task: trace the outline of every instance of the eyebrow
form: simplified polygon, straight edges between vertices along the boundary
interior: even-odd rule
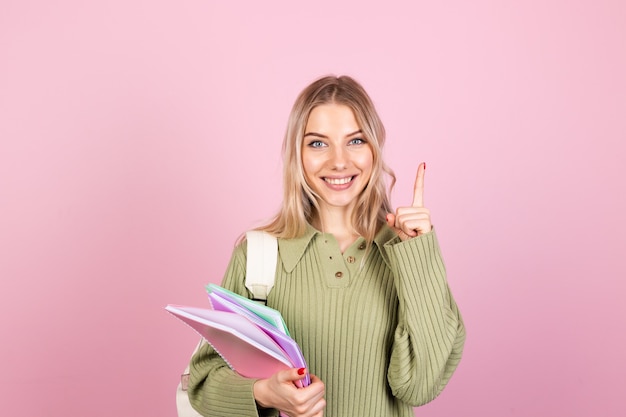
[[[305,133],[303,137],[312,136],[322,138],[328,139],[326,138],[329,138],[325,135],[315,132],[307,132],[309,133]],[[360,130],[358,130],[347,135],[344,137],[350,137],[358,134],[362,134],[362,130],[358,129]]]

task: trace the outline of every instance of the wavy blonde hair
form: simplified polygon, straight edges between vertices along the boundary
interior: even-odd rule
[[[283,201],[279,212],[269,224],[258,228],[280,238],[295,238],[303,235],[319,209],[318,198],[306,181],[302,161],[302,149],[305,130],[311,111],[317,106],[325,104],[339,104],[348,106],[353,112],[364,137],[371,147],[373,158],[373,168],[369,182],[359,196],[352,215],[352,225],[356,232],[365,238],[369,246],[391,208],[386,181],[386,175],[390,178],[389,193],[395,183],[395,176],[392,170],[383,162],[382,151],[385,140],[385,129],[370,97],[359,83],[349,76],[325,76],[313,82],[300,93],[292,107],[283,144]]]

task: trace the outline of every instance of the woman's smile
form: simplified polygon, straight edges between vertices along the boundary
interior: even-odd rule
[[[329,184],[333,186],[340,186],[348,184],[350,184],[352,180],[356,176],[349,176],[351,177],[336,178],[324,177],[324,180]]]

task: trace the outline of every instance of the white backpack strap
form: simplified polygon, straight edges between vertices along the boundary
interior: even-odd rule
[[[278,250],[277,239],[268,233],[260,231],[249,231],[246,233],[247,239],[247,248],[246,287],[252,292],[254,299],[265,301],[274,284],[276,269]]]

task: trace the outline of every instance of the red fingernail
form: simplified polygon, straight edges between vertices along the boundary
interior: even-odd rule
[[[424,161],[424,171],[426,168],[426,164]]]
[[[305,371],[305,368],[299,368],[297,372],[298,372],[299,375],[304,375]]]

